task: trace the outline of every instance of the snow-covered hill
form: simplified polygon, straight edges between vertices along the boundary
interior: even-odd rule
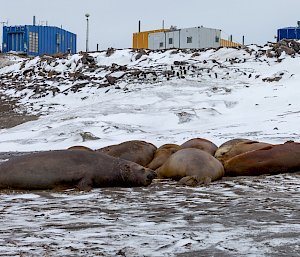
[[[300,129],[298,125],[300,104],[298,98],[300,91],[300,43],[284,41],[276,44],[270,43],[262,47],[254,45],[238,49],[230,48],[199,50],[175,50],[157,51],[125,49],[121,50],[109,49],[104,52],[67,56],[44,56],[31,59],[12,56],[8,57],[13,64],[0,68],[0,92],[18,99],[22,110],[42,116],[37,120],[25,123],[13,128],[0,130],[0,151],[25,151],[55,149],[61,149],[78,144],[96,148],[133,139],[141,139],[159,146],[165,143],[182,143],[190,138],[199,137],[206,138],[218,144],[233,138],[242,137],[276,143],[299,139]],[[86,134],[92,135],[88,140]]]

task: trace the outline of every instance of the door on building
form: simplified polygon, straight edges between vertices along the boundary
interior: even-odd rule
[[[23,35],[25,34],[22,32],[18,33],[8,33],[7,36],[7,51],[15,51],[19,52],[23,51],[24,39]]]

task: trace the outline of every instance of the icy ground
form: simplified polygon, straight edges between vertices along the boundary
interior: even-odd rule
[[[36,151],[52,149],[64,149],[73,145],[84,145],[94,149],[132,139],[144,140],[159,146],[166,143],[182,143],[194,137],[204,137],[218,145],[232,138],[247,138],[273,143],[282,143],[288,140],[299,141],[300,91],[300,54],[287,49],[285,45],[268,44],[262,47],[252,45],[243,49],[211,49],[204,51],[177,50],[140,52],[127,49],[73,56],[25,58],[7,57],[11,64],[0,69],[0,93],[8,95],[20,103],[18,112],[39,115],[39,120],[27,122],[13,128],[0,130],[0,161],[9,158],[4,152],[13,151]],[[258,256],[299,256],[300,234],[300,184],[299,173],[273,176],[226,178],[205,187],[188,188],[169,181],[155,181],[150,187],[126,189],[117,188],[97,189],[87,192],[68,191],[64,192],[41,191],[35,192],[0,192],[0,256]]]
[[[126,189],[118,188],[96,189],[89,193],[72,191],[58,193],[49,191],[1,193],[0,202],[1,223],[0,256],[191,256],[251,256],[294,257],[299,256],[300,248],[299,197],[300,190],[299,175],[293,174],[283,174],[275,176],[228,178],[214,183],[207,187],[183,187],[169,181],[156,181],[147,188],[132,188]]]

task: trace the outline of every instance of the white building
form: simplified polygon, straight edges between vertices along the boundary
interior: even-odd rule
[[[153,50],[158,49],[183,48],[195,49],[206,48],[215,48],[220,47],[221,30],[217,29],[206,28],[202,26],[201,27],[197,27],[181,29],[177,29],[163,32],[150,33],[148,37],[148,48]]]

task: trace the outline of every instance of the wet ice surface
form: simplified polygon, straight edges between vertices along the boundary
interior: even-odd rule
[[[206,187],[190,187],[180,186],[175,182],[157,180],[147,188],[107,188],[95,189],[90,192],[81,192],[72,190],[60,192],[46,191],[21,192],[17,191],[0,191],[0,235],[0,256],[299,256],[300,248],[300,186],[299,173],[270,176],[225,178]]]

